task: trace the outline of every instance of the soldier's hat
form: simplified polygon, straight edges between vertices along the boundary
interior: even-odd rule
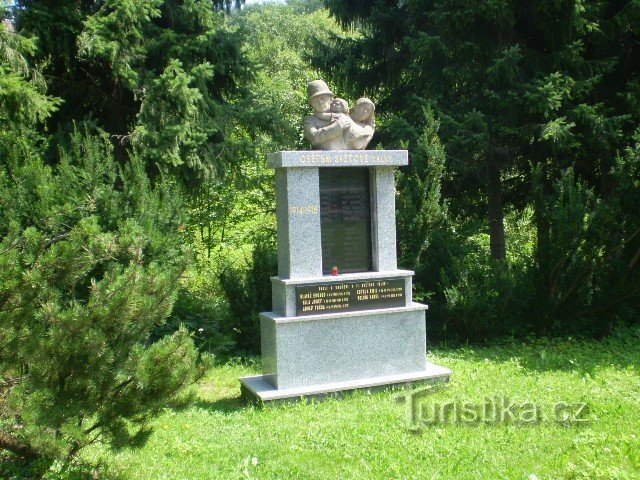
[[[308,91],[308,96],[309,102],[313,98],[318,96],[327,94],[333,96],[335,95],[331,91],[326,83],[322,80],[315,80],[308,83],[307,87]]]

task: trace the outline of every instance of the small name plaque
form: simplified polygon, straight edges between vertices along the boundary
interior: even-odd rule
[[[296,310],[298,316],[311,315],[326,313],[348,312],[374,309],[400,307],[405,306],[405,280],[401,278],[391,278],[389,279],[377,279],[361,281],[336,282],[296,286]]]

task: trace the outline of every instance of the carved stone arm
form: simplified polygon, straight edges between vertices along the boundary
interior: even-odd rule
[[[320,146],[337,137],[342,135],[343,131],[343,128],[339,122],[335,122],[325,127],[317,128],[313,125],[313,120],[307,120],[304,124],[304,128],[305,136],[313,146]]]
[[[374,129],[370,126],[367,125],[363,126],[354,123],[349,130],[345,135],[345,139],[347,146],[351,149],[361,150],[365,149],[368,144],[371,140],[374,133]]]

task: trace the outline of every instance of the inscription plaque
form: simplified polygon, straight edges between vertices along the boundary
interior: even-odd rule
[[[405,279],[392,278],[390,279],[380,279],[361,281],[337,282],[296,286],[296,308],[298,316],[326,313],[346,312],[385,308],[402,307],[406,304],[405,289]]]
[[[319,176],[321,231],[322,259],[323,274],[330,274],[335,265],[341,273],[372,271],[371,220],[369,168],[361,168],[337,167],[320,169]]]

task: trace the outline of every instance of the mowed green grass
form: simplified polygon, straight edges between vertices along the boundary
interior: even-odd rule
[[[640,479],[640,328],[621,330],[605,341],[545,340],[524,343],[515,341],[485,347],[439,348],[430,353],[430,360],[453,369],[454,374],[449,385],[423,397],[425,406],[438,402],[470,402],[481,404],[488,398],[506,397],[515,402],[534,401],[543,417],[539,424],[487,423],[455,423],[426,425],[418,432],[410,431],[405,405],[396,399],[402,391],[358,392],[339,399],[259,407],[240,402],[238,377],[259,372],[258,362],[224,364],[213,369],[199,387],[199,402],[181,411],[168,410],[153,422],[154,431],[144,448],[113,452],[100,448],[84,453],[88,461],[103,460],[108,466],[109,476],[131,479],[367,479],[407,478],[426,479]],[[554,421],[554,404],[561,402],[587,402],[590,410],[585,424],[569,425]]]

